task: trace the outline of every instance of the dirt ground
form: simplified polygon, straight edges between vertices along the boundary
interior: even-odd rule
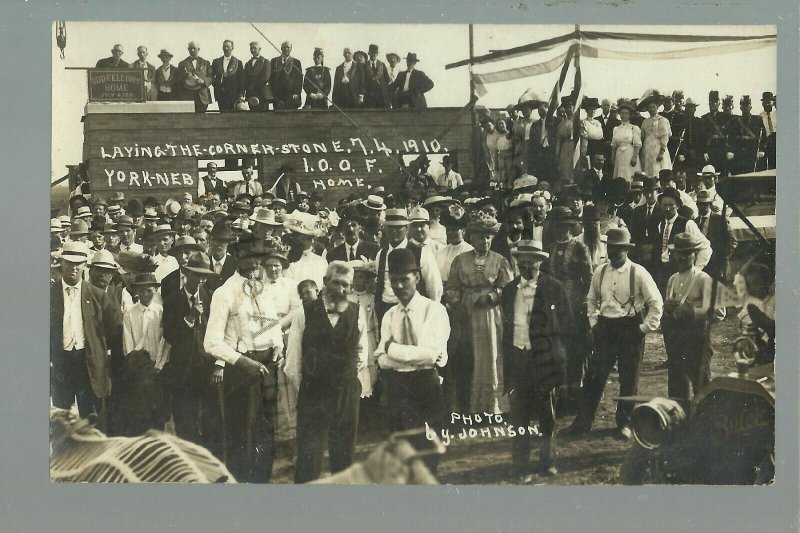
[[[615,402],[611,399],[619,393],[619,384],[616,372],[612,372],[591,433],[588,437],[577,438],[557,437],[559,476],[554,478],[537,478],[534,482],[539,484],[570,485],[618,484],[619,468],[631,443],[620,442],[613,437],[615,426],[614,418]],[[509,437],[479,437],[473,438],[453,439],[439,465],[438,478],[441,484],[477,484],[508,485],[516,482],[512,474],[510,452],[511,446]],[[661,334],[651,334],[646,337],[644,360],[641,369],[639,395],[667,396],[667,370],[660,365],[666,357]],[[729,347],[737,334],[737,321],[730,309],[727,319],[713,324],[711,337],[714,354],[712,358],[712,377],[727,374],[736,369]],[[272,483],[292,483],[294,454],[290,443],[284,443],[278,449],[273,471]],[[378,431],[362,431],[359,435],[356,460],[363,460],[373,448],[384,439]],[[559,419],[559,428],[566,428],[572,420],[571,415]],[[538,448],[535,442],[530,462],[535,469]]]

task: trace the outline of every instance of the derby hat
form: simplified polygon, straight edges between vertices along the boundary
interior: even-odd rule
[[[561,224],[571,224],[577,222],[577,219],[569,208],[565,206],[554,206],[548,214],[547,217],[552,223]]]
[[[132,285],[135,287],[158,287],[161,285],[153,273],[145,272],[147,273],[139,273],[135,275]]]
[[[402,208],[396,209],[387,209],[384,224],[386,226],[405,226],[410,223],[406,209]]]
[[[250,219],[251,222],[263,224],[268,226],[279,227],[283,225],[282,223],[275,220],[275,214],[274,210],[266,208],[258,208],[255,213]]]
[[[130,215],[131,217],[136,218],[143,216],[143,208],[142,203],[136,198],[129,200],[125,209],[126,214]]]
[[[215,224],[211,230],[210,237],[219,241],[232,242],[236,240],[236,236],[232,230],[229,224],[224,221],[225,220],[221,220]]]
[[[375,54],[379,53],[379,49],[378,45],[374,44],[370,44],[368,48],[368,52],[371,54],[375,53]]]
[[[774,101],[775,97],[773,93],[768,91],[762,93],[761,101],[764,102],[770,102]]]
[[[408,53],[405,59],[408,61],[419,62],[419,61],[418,57],[416,53]]]
[[[579,220],[583,223],[588,223],[599,222],[600,220],[599,212],[596,206],[592,204],[584,206],[582,214]]]
[[[511,249],[511,254],[515,257],[529,257],[543,259],[548,259],[550,254],[544,251],[541,241],[535,240],[520,240],[515,248]]]
[[[672,187],[666,187],[659,196],[658,200],[660,203],[663,198],[671,198],[675,201],[678,206],[682,206],[683,202],[680,195],[680,192],[676,189]]]
[[[701,250],[705,245],[699,236],[686,232],[675,235],[673,243],[668,245],[668,249],[673,252],[692,252]]]
[[[217,275],[214,271],[209,268],[210,263],[210,259],[208,255],[201,251],[196,251],[189,256],[186,263],[182,268],[195,273],[209,275]]]
[[[73,263],[85,263],[88,258],[88,250],[86,245],[79,242],[69,241],[64,243],[61,253],[61,259]]]
[[[119,267],[119,266],[114,259],[113,255],[109,250],[104,249],[96,252],[88,262],[88,266],[116,271]]]
[[[635,247],[635,244],[630,241],[631,237],[629,231],[624,227],[620,228],[612,228],[607,231],[606,235],[607,239],[606,242],[607,246],[614,246]]]
[[[202,247],[196,243],[195,239],[189,236],[181,236],[176,239],[172,247],[169,251],[169,254],[174,256],[185,251],[202,251]]]
[[[648,191],[659,190],[660,186],[657,180],[646,175],[642,175],[640,179],[642,183],[642,191]]]
[[[420,267],[417,263],[413,251],[407,248],[396,248],[389,253],[387,259],[387,268],[389,275],[404,275],[413,272],[420,272]]]
[[[88,205],[89,201],[88,200],[85,196],[79,194],[71,197],[70,197],[68,202],[70,209],[74,210],[75,208],[75,204],[80,201],[82,205]]]

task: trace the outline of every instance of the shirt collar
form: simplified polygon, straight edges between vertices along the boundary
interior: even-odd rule
[[[390,243],[389,246],[389,251],[391,251],[398,248],[406,248],[408,244],[408,238],[405,238],[404,240],[395,247],[393,247]]]
[[[630,267],[631,263],[630,259],[626,259],[622,266],[618,268],[614,268],[609,262],[609,267],[614,271],[621,273],[623,273],[627,272]]]
[[[422,298],[420,294],[415,291],[415,293],[412,297],[408,304],[404,306],[401,301],[398,306],[398,307],[402,309],[406,309],[410,311],[413,311],[419,307],[422,303]]]
[[[670,224],[674,224],[674,223],[678,217],[677,211],[676,214],[670,219],[664,219]]]
[[[80,291],[81,287],[82,281],[83,280],[79,279],[76,285],[72,286],[66,283],[62,277],[62,292],[66,292],[68,287],[69,288],[74,287],[79,289]]]

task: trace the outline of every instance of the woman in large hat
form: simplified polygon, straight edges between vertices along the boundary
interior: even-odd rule
[[[503,397],[503,378],[501,350],[502,330],[502,315],[499,305],[501,289],[514,277],[509,262],[501,255],[490,250],[492,240],[502,226],[495,218],[480,211],[476,211],[469,222],[468,231],[474,250],[459,255],[453,260],[445,289],[446,301],[451,307],[460,306],[469,323],[467,337],[473,357],[463,365],[453,362],[458,368],[454,368],[459,404],[463,412],[479,412],[496,413],[507,412],[508,406],[507,398]]]
[[[557,128],[557,143],[555,151],[557,163],[557,172],[555,178],[563,184],[574,183],[573,166],[574,147],[572,139],[572,122],[571,118],[573,114],[574,104],[571,97],[563,97],[561,104],[566,118],[560,122]]]
[[[614,128],[612,136],[612,155],[613,177],[621,177],[630,182],[634,173],[641,170],[639,155],[642,144],[640,128],[631,123],[631,117],[638,111],[630,102],[622,101],[618,104],[619,115],[621,123]]]
[[[638,104],[639,110],[646,110],[650,116],[643,121],[641,129],[642,141],[641,155],[643,173],[649,176],[657,176],[660,170],[673,168],[668,148],[668,143],[672,133],[671,126],[669,120],[659,114],[659,108],[668,98],[661,95],[657,90],[650,90]]]

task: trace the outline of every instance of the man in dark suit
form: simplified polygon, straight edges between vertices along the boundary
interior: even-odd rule
[[[207,422],[219,420],[219,407],[211,390],[211,376],[215,361],[203,350],[203,342],[211,304],[211,294],[203,285],[214,272],[208,268],[210,258],[202,252],[193,252],[182,265],[181,273],[185,280],[182,289],[163,294],[163,336],[171,346],[170,358],[161,372],[164,382],[166,396],[175,424],[176,434],[180,437],[202,445],[220,448],[220,433],[212,431]],[[201,439],[197,423],[200,402],[206,405],[203,427],[206,439]],[[216,429],[220,424],[212,424]]]
[[[657,199],[659,192],[659,188],[655,179],[642,175],[635,174],[633,179],[642,181],[644,203],[634,208],[631,218],[631,223],[629,227],[632,242],[636,245],[635,250],[635,260],[652,272],[653,259],[653,248],[651,231],[658,222],[663,219],[663,214]]]
[[[189,56],[178,64],[178,88],[182,100],[194,101],[196,113],[204,113],[212,100],[211,93],[209,89],[213,82],[211,64],[206,60],[199,56],[199,46],[194,42],[190,42],[188,46]]]
[[[215,224],[209,237],[209,268],[217,275],[208,280],[205,286],[210,292],[213,292],[219,287],[236,272],[236,260],[228,251],[229,244],[235,241],[236,237],[228,224],[221,220]]]
[[[549,257],[539,241],[521,241],[512,253],[521,274],[503,289],[501,299],[503,322],[503,354],[504,392],[509,394],[511,406],[510,422],[514,427],[527,428],[532,419],[537,419],[541,433],[539,473],[545,476],[555,476],[558,472],[555,462],[554,438],[556,431],[556,390],[566,384],[566,356],[574,330],[573,315],[568,296],[561,282],[540,271],[540,264]],[[515,474],[524,483],[530,482],[528,471],[532,436],[520,432],[512,439],[512,457]]]
[[[205,194],[212,193],[218,193],[222,202],[227,198],[227,187],[223,181],[223,180],[217,177],[217,164],[213,162],[209,162],[207,165],[207,175],[201,178],[205,189]]]
[[[336,67],[334,74],[332,100],[335,105],[343,109],[354,108],[362,104],[364,100],[364,74],[359,64],[353,60],[353,56],[349,48],[344,48],[343,51],[344,62]]]
[[[711,210],[713,198],[707,190],[699,190],[697,194],[696,201],[699,213],[695,220],[699,229],[711,243],[712,254],[709,261],[703,270],[716,280],[725,282],[728,278],[730,273],[730,259],[738,244],[737,240],[733,234],[727,218],[721,214],[715,213]]]
[[[51,395],[54,407],[69,409],[77,401],[80,417],[86,417],[93,413],[105,414],[103,408],[104,401],[111,391],[111,383],[107,352],[108,348],[107,336],[113,335],[115,323],[121,322],[121,314],[104,291],[82,280],[82,273],[87,260],[87,247],[80,242],[68,242],[63,245],[61,257],[62,280],[51,286],[50,341]]]
[[[221,112],[229,112],[234,110],[234,106],[240,97],[242,90],[239,86],[242,82],[243,69],[241,61],[231,54],[235,44],[230,40],[223,41],[223,56],[217,58],[212,61],[212,82],[214,89],[214,96],[218,103]]]
[[[294,202],[297,196],[301,191],[299,183],[291,177],[290,173],[294,170],[292,166],[288,165],[282,165],[277,171],[277,175],[272,182],[274,183],[270,191],[275,194],[276,198],[284,200],[289,203]]]
[[[303,72],[301,63],[298,59],[291,57],[292,45],[288,41],[281,44],[281,55],[272,59],[270,63],[270,86],[273,96],[275,109],[298,109],[301,105],[301,95],[303,80]]]
[[[370,260],[374,260],[380,247],[377,244],[360,240],[361,231],[363,226],[361,219],[355,216],[345,213],[340,220],[339,227],[345,240],[344,243],[333,248],[327,256],[329,262],[336,260],[344,261],[359,260],[362,256]]]
[[[434,86],[433,81],[423,72],[415,69],[415,67],[418,62],[416,53],[408,53],[406,60],[407,70],[398,74],[397,78],[389,87],[391,94],[393,94],[394,107],[400,108],[423,109],[427,108],[425,93],[431,90]]]
[[[389,85],[391,82],[386,65],[378,59],[379,50],[378,46],[374,44],[369,44],[369,59],[363,67],[365,80],[364,105],[365,108],[391,108],[391,102],[389,94]]]
[[[111,53],[111,57],[101,59],[97,61],[95,68],[129,68],[129,64],[121,59],[123,52],[123,48],[121,44],[115,44],[112,48]]]
[[[183,268],[186,264],[190,256],[195,252],[202,251],[202,247],[196,243],[195,239],[189,236],[182,236],[177,238],[169,252],[177,261],[179,268],[174,270],[164,277],[161,282],[161,295],[165,298],[170,294],[174,292],[179,292],[185,280]]]
[[[155,66],[147,61],[148,51],[147,46],[139,46],[137,49],[137,61],[130,64],[130,68],[142,70],[144,74],[145,94],[146,100],[150,101],[157,100],[157,90],[154,84],[155,72]]]
[[[260,55],[260,43],[255,41],[250,43],[251,58],[245,63],[240,86],[240,96],[249,100],[253,98],[257,98],[258,104],[249,106],[251,111],[267,111],[273,98],[272,92],[269,86],[271,71],[270,61]]]

